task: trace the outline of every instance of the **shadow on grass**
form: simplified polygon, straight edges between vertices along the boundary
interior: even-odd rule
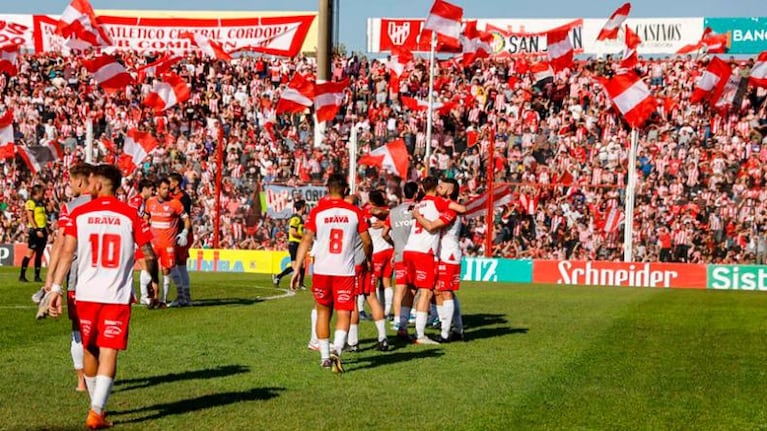
[[[204,307],[221,306],[244,305],[251,305],[257,303],[263,302],[265,300],[261,299],[235,298],[222,298],[218,299],[211,299],[193,300],[193,307]]]
[[[367,357],[361,358],[356,358],[348,362],[349,366],[346,370],[357,370],[370,369],[393,364],[400,362],[412,361],[420,359],[429,359],[444,356],[445,352],[439,349],[417,350],[414,349],[409,351],[396,353],[384,352]],[[351,358],[347,354],[344,358]]]
[[[528,328],[515,328],[504,326],[505,327],[483,328],[465,332],[466,341],[470,342],[475,340],[493,338],[509,335],[518,334],[528,334]]]
[[[487,314],[481,313],[479,314],[467,314],[462,316],[463,320],[464,326],[468,328],[477,328],[494,325],[504,324],[508,323],[506,315],[500,314]]]
[[[225,365],[210,369],[206,369],[155,376],[141,377],[123,380],[118,380],[115,384],[116,387],[114,392],[123,392],[131,390],[149,387],[165,383],[170,383],[184,380],[209,379],[224,377],[239,374],[250,372],[250,367],[239,365]]]
[[[173,415],[177,415],[200,411],[237,403],[251,401],[265,401],[276,397],[286,388],[278,387],[268,387],[266,388],[255,388],[250,390],[238,392],[226,392],[206,395],[195,398],[187,399],[166,403],[160,403],[137,409],[109,412],[109,415],[113,417],[118,415],[141,414],[147,414],[140,417],[122,421],[115,421],[115,424],[120,423],[139,423],[153,420]]]

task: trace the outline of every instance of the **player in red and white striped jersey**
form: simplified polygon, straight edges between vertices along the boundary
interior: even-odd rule
[[[334,372],[344,372],[340,355],[346,343],[349,329],[351,313],[354,307],[353,285],[355,272],[354,255],[354,247],[357,240],[361,240],[366,259],[365,263],[369,269],[372,252],[371,240],[367,231],[368,225],[361,211],[343,200],[349,186],[342,175],[334,174],[328,180],[328,198],[317,205],[310,213],[304,228],[304,234],[297,253],[291,286],[297,287],[307,253],[311,249],[314,255],[313,278],[312,292],[314,296],[317,313],[316,329],[320,350],[322,367],[332,368]],[[330,321],[333,308],[337,313],[336,328],[334,342],[335,352],[331,354],[329,345]]]
[[[80,321],[80,328],[84,349],[84,369],[86,384],[91,395],[91,405],[86,424],[91,429],[111,427],[105,418],[105,405],[110,394],[116,370],[118,351],[126,349],[131,309],[134,256],[135,245],[142,247],[147,265],[151,273],[155,273],[156,258],[150,244],[149,228],[138,216],[136,210],[115,197],[115,191],[121,184],[121,174],[119,169],[112,165],[99,165],[94,168],[91,187],[94,199],[76,208],[70,215],[70,219],[65,228],[65,235],[60,257],[61,262],[54,273],[50,314],[61,314],[61,286],[71,266],[75,252],[78,257],[78,265],[72,270],[77,272],[76,306]]]
[[[132,207],[136,209],[139,216],[142,220],[146,219],[146,201],[153,196],[155,188],[153,182],[147,179],[142,179],[138,185],[138,193],[128,200],[128,204]],[[155,298],[150,298],[149,294],[152,277],[147,270],[144,262],[142,249],[137,248],[135,254],[135,259],[140,272],[139,280],[140,284],[140,298],[139,303],[152,307]]]

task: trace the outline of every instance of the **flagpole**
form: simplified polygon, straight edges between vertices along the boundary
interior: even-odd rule
[[[633,262],[633,226],[636,182],[637,181],[636,164],[636,157],[638,142],[638,130],[634,128],[631,134],[631,142],[629,151],[628,170],[628,183],[626,188],[625,205],[624,246],[624,262]]]
[[[426,158],[425,162],[426,170],[426,176],[430,175],[431,139],[432,133],[433,111],[433,88],[435,69],[435,54],[437,38],[436,37],[436,33],[432,32],[430,48],[430,61],[429,84],[427,118],[426,141]]]
[[[214,220],[213,249],[219,249],[221,218],[221,204],[223,157],[224,135],[223,123],[220,118],[217,136],[216,161],[215,197],[215,216]]]
[[[493,257],[494,217],[494,158],[495,136],[495,129],[494,127],[490,129],[490,136],[488,142],[487,180],[486,192],[487,194],[487,204],[486,225],[485,250],[484,255],[489,258]]]
[[[92,118],[89,113],[87,118],[86,125],[86,154],[85,161],[89,164],[93,164],[93,145],[94,141],[93,128],[93,122]]]
[[[352,124],[352,128],[350,138],[348,145],[349,151],[349,166],[348,181],[350,193],[354,193],[356,190],[356,178],[357,164],[358,142],[358,133],[357,129],[356,124]]]

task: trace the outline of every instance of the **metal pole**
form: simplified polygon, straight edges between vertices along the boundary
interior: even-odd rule
[[[626,190],[625,205],[624,245],[624,262],[633,262],[633,228],[635,191],[637,178],[636,167],[636,157],[638,142],[638,130],[632,128],[628,165],[628,182]]]
[[[435,69],[435,53],[437,40],[436,37],[436,33],[432,32],[430,55],[429,87],[428,100],[427,120],[426,141],[426,156],[425,164],[427,176],[430,175],[431,140],[432,133],[433,111],[433,89]]]
[[[357,158],[358,146],[358,133],[356,125],[352,124],[352,128],[349,143],[348,145],[349,149],[349,167],[348,182],[351,194],[355,193],[356,189]]]
[[[89,113],[87,118],[86,125],[86,140],[85,144],[86,148],[86,154],[85,161],[89,164],[93,164],[93,147],[94,143],[93,124],[93,120]]]
[[[215,215],[214,224],[213,247],[214,249],[218,249],[220,244],[221,209],[221,197],[222,181],[223,159],[224,135],[223,123],[219,119],[218,139],[216,151],[216,168],[215,191]]]
[[[490,130],[490,135],[488,144],[487,181],[486,191],[487,195],[486,233],[485,250],[484,257],[493,257],[493,249],[492,251],[494,232],[494,158],[495,136],[495,127]]]

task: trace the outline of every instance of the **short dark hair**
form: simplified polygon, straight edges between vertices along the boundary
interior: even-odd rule
[[[453,190],[449,197],[451,200],[456,201],[458,198],[460,190],[460,185],[458,181],[456,179],[452,178],[444,178],[440,181],[453,185]]]
[[[70,168],[69,173],[70,177],[88,178],[89,176],[93,174],[94,166],[88,163],[78,163]]]
[[[32,187],[31,195],[35,195],[43,192],[44,188],[42,185],[38,184]]]
[[[369,192],[369,201],[376,206],[381,207],[386,207],[387,203],[386,198],[384,194],[381,190],[376,189]]]
[[[170,182],[168,178],[166,177],[162,177],[157,180],[156,185],[159,189],[159,186],[163,184],[167,184],[170,185]]]
[[[416,195],[418,191],[418,184],[415,182],[408,182],[404,185],[403,190],[403,192],[406,199],[413,199]]]
[[[169,182],[170,180],[175,181],[180,184],[183,182],[183,178],[181,174],[177,173],[170,173],[168,176]]]
[[[432,176],[427,176],[427,177],[423,179],[421,184],[423,188],[424,192],[430,192],[435,190],[438,184],[438,181],[436,177]]]
[[[147,179],[141,179],[138,185],[138,191],[142,191],[147,188],[151,188],[150,189],[155,187],[154,183],[151,180]]]
[[[340,174],[331,174],[327,181],[328,193],[336,193],[342,195],[346,193],[348,186],[347,180],[344,175]]]
[[[112,192],[116,192],[117,188],[121,186],[122,178],[122,174],[119,168],[113,165],[109,164],[99,164],[94,167],[93,175],[101,178],[107,180],[110,184]]]
[[[306,205],[306,201],[302,199],[300,199],[295,201],[293,206],[295,211],[299,211],[303,209]]]

